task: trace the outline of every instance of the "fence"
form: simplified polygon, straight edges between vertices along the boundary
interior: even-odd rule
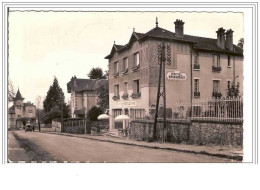
[[[209,99],[193,99],[192,104],[188,103],[184,103],[182,102],[170,107],[166,109],[166,119],[170,121],[182,121],[193,120],[212,121],[235,122],[243,122],[243,100],[241,96],[237,98],[231,98]],[[149,110],[149,116],[144,117],[140,117],[135,120],[154,119],[155,115],[155,108]],[[159,120],[163,118],[163,109],[161,106],[158,111],[158,116]]]

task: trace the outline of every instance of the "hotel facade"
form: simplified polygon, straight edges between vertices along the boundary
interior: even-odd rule
[[[138,33],[133,31],[129,41],[126,45],[120,45],[114,44],[109,55],[105,57],[109,62],[109,112],[111,116],[110,123],[110,129],[115,129],[115,123],[114,118],[121,114],[128,114],[132,120],[149,116],[154,109],[156,104],[158,85],[159,70],[158,57],[158,45],[163,42],[171,48],[167,52],[169,60],[166,64],[165,74],[166,78],[166,108],[172,108],[177,104],[185,103],[191,105],[194,100],[199,99],[217,97],[227,97],[228,89],[234,84],[239,86],[239,94],[243,96],[243,50],[237,46],[233,44],[233,32],[231,29],[227,30],[220,28],[216,31],[216,39],[188,35],[184,34],[184,22],[181,20],[175,20],[175,33],[159,27],[156,20],[156,27],[146,33]]]

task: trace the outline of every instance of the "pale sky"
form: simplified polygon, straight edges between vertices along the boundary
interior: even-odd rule
[[[201,13],[159,12],[10,12],[9,17],[9,77],[14,83],[15,91],[19,87],[22,95],[27,101],[35,102],[35,98],[39,95],[42,97],[46,96],[50,85],[52,84],[54,75],[56,76],[67,100],[69,99],[70,95],[67,91],[67,82],[75,75],[79,78],[86,78],[92,67],[100,67],[106,71],[109,61],[103,58],[110,53],[114,41],[121,46],[129,42],[134,27],[136,32],[145,33],[155,27],[155,18],[158,16],[159,26],[175,33],[173,22],[177,19],[184,20],[184,34],[213,38],[217,38],[216,30],[221,27],[234,30],[233,37],[234,44],[237,44],[239,39],[243,37],[243,13]]]

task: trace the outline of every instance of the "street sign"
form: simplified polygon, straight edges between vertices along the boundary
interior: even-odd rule
[[[173,72],[168,72],[167,75],[167,79],[172,80],[186,80],[187,78],[187,77],[186,73],[182,73],[179,71],[175,71]]]

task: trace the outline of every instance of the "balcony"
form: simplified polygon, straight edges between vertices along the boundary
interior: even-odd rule
[[[115,95],[111,98],[114,100],[116,100],[120,99],[120,96],[119,95]]]
[[[128,68],[124,70],[120,73],[124,74],[127,74],[128,72]]]
[[[114,78],[117,78],[119,76],[119,72],[117,72],[113,74]]]
[[[132,93],[131,97],[134,99],[141,97],[141,92],[137,93]]]
[[[131,68],[133,72],[134,71],[138,71],[140,69],[140,65],[137,65]]]
[[[199,98],[200,96],[200,92],[195,91],[194,94],[194,98]]]
[[[221,70],[221,66],[212,66],[212,71],[215,72],[220,72]]]
[[[194,64],[194,70],[200,70],[200,65],[198,64]]]
[[[126,93],[124,94],[123,94],[122,98],[124,99],[128,99],[128,94]]]
[[[221,92],[212,92],[212,97],[216,99],[223,97],[222,96]]]

